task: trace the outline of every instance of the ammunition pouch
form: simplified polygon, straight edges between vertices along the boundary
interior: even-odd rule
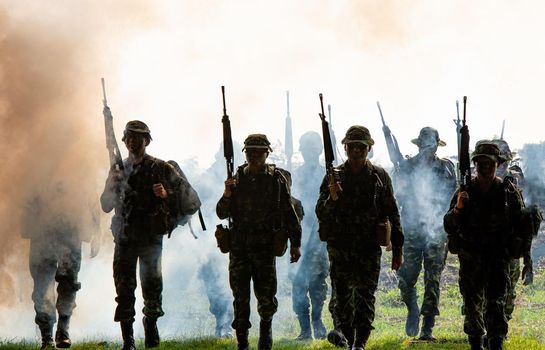
[[[225,227],[221,224],[218,224],[216,227],[215,235],[217,243],[218,248],[220,249],[221,253],[229,253],[231,249],[231,229]]]
[[[379,221],[376,225],[376,229],[377,241],[380,246],[386,247],[390,245],[391,241],[391,224],[387,216],[384,220]]]
[[[280,229],[278,230],[274,230],[273,233],[273,252],[275,256],[280,257],[284,255],[287,249],[288,235],[287,231],[284,229]]]

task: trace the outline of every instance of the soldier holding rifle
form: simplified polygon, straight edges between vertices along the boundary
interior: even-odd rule
[[[374,142],[368,129],[358,125],[350,127],[342,141],[348,160],[336,168],[332,167],[332,150],[322,105],[321,117],[328,174],[324,177],[320,190],[320,194],[316,207],[316,212],[320,225],[320,237],[327,242],[333,291],[335,295],[334,315],[347,342],[348,349],[363,350],[373,328],[372,324],[375,316],[375,295],[380,271],[381,249],[380,244],[388,244],[384,228],[391,225],[391,240],[393,253],[392,269],[397,270],[403,262],[402,249],[404,240],[397,206],[394,196],[390,177],[383,168],[374,165],[366,158]]]

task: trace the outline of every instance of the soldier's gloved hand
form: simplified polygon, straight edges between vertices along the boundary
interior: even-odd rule
[[[300,259],[301,255],[300,247],[291,247],[290,250],[290,263],[295,263]]]
[[[529,265],[525,264],[522,271],[522,275],[521,277],[523,280],[523,285],[525,285],[525,286],[533,284],[533,277],[534,277],[533,273],[533,269],[532,265]]]
[[[232,190],[234,186],[235,187],[237,182],[235,178],[229,178],[224,182],[225,186],[225,187],[223,195],[226,198],[230,198],[232,194]]]
[[[158,184],[153,184],[153,191],[155,196],[160,198],[164,200],[165,199],[167,199],[168,195],[168,194],[164,187],[161,183],[156,183]]]
[[[118,169],[115,166],[110,169],[108,177],[108,181],[115,185],[119,183],[123,180],[123,175],[124,177],[123,171]]]
[[[457,196],[456,210],[457,209],[462,209],[465,205],[465,204],[469,199],[469,195],[467,191],[460,191]]]
[[[340,182],[336,182],[333,176],[331,175],[329,179],[329,183],[330,197],[333,201],[337,201],[339,193],[342,192],[342,188],[341,187]]]

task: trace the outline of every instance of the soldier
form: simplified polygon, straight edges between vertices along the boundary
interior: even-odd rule
[[[478,142],[471,157],[476,167],[476,177],[472,179],[467,189],[457,190],[451,200],[450,209],[444,217],[444,226],[448,236],[448,246],[451,253],[457,254],[460,262],[459,285],[465,307],[464,331],[467,335],[472,350],[483,349],[483,336],[486,332],[488,339],[488,349],[493,350],[502,349],[504,340],[508,330],[508,325],[505,313],[505,303],[509,280],[509,265],[514,239],[518,232],[514,229],[520,223],[524,205],[520,192],[510,181],[503,182],[496,174],[497,167],[506,161],[500,154],[499,147],[490,141],[484,140]]]
[[[143,319],[146,348],[159,346],[160,340],[156,319],[164,315],[162,307],[162,287],[161,260],[163,235],[170,232],[178,224],[176,210],[181,210],[186,216],[195,213],[201,203],[195,195],[191,208],[181,208],[178,202],[193,190],[171,164],[146,154],[146,148],[152,140],[149,128],[145,123],[135,120],[127,123],[122,140],[128,149],[129,155],[124,161],[124,170],[111,169],[101,198],[102,211],[108,213],[115,209],[115,213],[111,226],[115,244],[113,267],[117,306],[114,318],[115,322],[120,322],[123,340],[123,350],[135,349],[133,330],[136,281],[136,267],[138,262],[144,302]]]
[[[272,348],[272,319],[278,305],[276,297],[277,286],[275,260],[273,249],[274,234],[279,229],[285,229],[289,236],[291,246],[290,255],[292,262],[297,262],[300,256],[301,230],[299,221],[290,200],[290,191],[287,178],[291,175],[286,171],[266,162],[267,156],[272,149],[266,136],[262,134],[251,134],[246,138],[243,149],[246,155],[247,163],[239,167],[234,177],[226,179],[224,192],[217,204],[216,211],[220,219],[230,218],[232,225],[229,261],[229,278],[234,300],[234,319],[232,326],[236,331],[238,350],[248,349],[248,329],[252,326],[249,320],[250,312],[250,281],[253,280],[254,293],[257,299],[260,323],[258,350],[268,350]]]
[[[308,208],[312,208],[318,199],[321,176],[325,173],[325,168],[319,164],[319,157],[323,149],[321,138],[319,134],[313,131],[309,131],[302,135],[299,142],[299,148],[305,163],[295,170],[293,193],[302,200],[303,208],[307,208],[306,214],[301,223],[305,242],[301,261],[292,281],[292,295],[293,309],[297,316],[301,331],[296,340],[312,339],[311,320],[315,339],[322,339],[326,337],[327,332],[322,320],[322,309],[327,296],[328,287],[326,281],[329,269],[325,244],[319,240],[317,220],[314,211],[308,211]],[[309,309],[312,303],[312,317]]]
[[[360,126],[352,126],[348,130],[343,141],[348,160],[336,168],[340,181],[335,181],[333,177],[323,179],[316,208],[316,213],[320,223],[320,237],[326,239],[330,265],[330,273],[335,300],[334,305],[334,315],[340,324],[340,328],[347,341],[349,349],[363,350],[373,328],[375,295],[380,271],[381,253],[377,235],[378,224],[390,218],[393,256],[392,261],[392,269],[396,270],[401,266],[403,259],[402,255],[403,235],[397,206],[394,196],[390,177],[383,168],[374,165],[366,158],[374,142],[367,128]]]
[[[80,185],[72,194],[63,182],[59,182],[51,188],[43,190],[29,202],[23,220],[22,237],[30,240],[29,268],[34,283],[32,297],[36,314],[35,321],[40,330],[42,340],[41,349],[70,348],[69,325],[73,310],[76,306],[75,300],[77,291],[82,287],[77,278],[81,264],[82,241],[91,242],[91,259],[98,254],[100,246],[100,231],[98,215],[98,209],[96,205],[82,206],[74,206],[74,198],[83,198]],[[53,326],[57,320],[56,313],[58,313],[58,319],[55,341],[53,341]],[[57,298],[54,290],[57,281]],[[79,212],[81,207],[86,208],[83,213]]]
[[[418,138],[411,141],[420,149],[416,156],[403,160],[395,177],[396,196],[400,204],[402,224],[404,229],[405,241],[403,249],[404,263],[398,271],[399,282],[398,286],[400,290],[402,299],[408,310],[405,328],[407,336],[414,336],[418,335],[420,314],[423,319],[419,340],[434,340],[432,333],[435,322],[435,317],[439,314],[440,278],[445,265],[447,249],[446,244],[446,234],[443,229],[441,218],[448,208],[449,202],[452,194],[456,188],[456,176],[453,163],[447,159],[440,159],[436,154],[438,147],[447,145],[440,138],[437,130],[430,127],[425,127],[420,130]],[[416,283],[420,273],[424,266],[424,296],[421,309],[419,309],[417,301]]]

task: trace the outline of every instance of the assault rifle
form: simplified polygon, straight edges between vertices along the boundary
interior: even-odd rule
[[[471,175],[470,160],[469,149],[470,137],[468,127],[466,123],[466,112],[467,98],[465,95],[463,98],[463,115],[462,126],[460,130],[460,137],[459,160],[460,182],[460,187],[462,191],[467,191],[469,185],[471,180]]]
[[[321,119],[323,140],[324,147],[324,151],[326,170],[328,180],[329,182],[332,176],[336,182],[340,181],[338,174],[334,170],[333,162],[335,161],[335,157],[331,138],[330,133],[329,125],[325,118],[324,108],[323,103],[323,96],[320,92],[319,96],[321,108],[321,112],[319,115]]]
[[[395,169],[399,169],[400,166],[403,161],[403,157],[400,151],[397,140],[391,132],[390,128],[386,124],[382,112],[381,107],[379,102],[377,100],[377,106],[379,110],[380,115],[383,127],[382,128],[384,135],[390,159]]]
[[[227,174],[228,178],[232,178],[234,169],[234,157],[233,144],[231,130],[230,121],[228,116],[226,112],[225,93],[225,87],[221,85],[223,104],[223,114],[222,118],[223,132],[223,143],[224,155],[226,162]]]
[[[285,147],[286,165],[287,171],[291,172],[292,163],[293,149],[292,125],[290,114],[289,101],[289,91],[286,91],[287,103],[287,115],[285,121]]]
[[[110,164],[111,167],[117,170],[123,170],[124,168],[122,159],[118,145],[116,139],[113,126],[113,119],[110,108],[108,107],[107,102],[105,88],[105,83],[104,78],[101,78],[102,87],[103,93],[103,105],[104,107],[103,112],[105,125],[106,145],[109,154]]]

